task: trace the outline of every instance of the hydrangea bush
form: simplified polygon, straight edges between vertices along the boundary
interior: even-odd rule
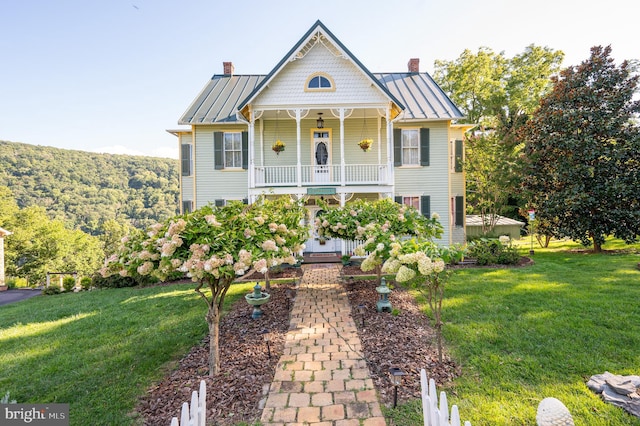
[[[206,317],[209,326],[210,340],[209,364],[211,376],[219,372],[219,321],[225,295],[234,280],[252,269],[266,274],[270,267],[282,264],[295,264],[304,249],[304,242],[308,236],[308,230],[302,225],[306,210],[301,203],[287,198],[269,199],[262,198],[252,205],[245,205],[240,202],[231,202],[223,207],[206,206],[186,215],[176,217],[150,227],[146,233],[124,238],[119,253],[109,258],[100,273],[104,276],[119,274],[124,277],[137,275],[144,276],[152,275],[162,280],[179,272],[186,275],[199,284],[195,290],[209,306]],[[203,290],[204,286],[210,290],[210,296]]]
[[[412,207],[396,203],[391,199],[382,199],[374,202],[357,200],[339,208],[329,208],[323,204],[326,213],[321,218],[317,218],[315,223],[319,235],[340,238],[353,241],[361,240],[365,242],[356,248],[354,254],[358,256],[366,256],[362,262],[361,267],[363,271],[375,271],[378,277],[377,282],[381,280],[381,267],[384,261],[390,257],[391,245],[404,238],[413,236],[422,240],[430,240],[442,236],[443,230],[436,213],[430,218],[422,215],[419,211]]]

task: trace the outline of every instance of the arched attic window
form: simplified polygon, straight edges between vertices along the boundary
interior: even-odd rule
[[[335,91],[335,84],[332,78],[328,74],[322,73],[317,73],[310,75],[305,84],[305,91]]]

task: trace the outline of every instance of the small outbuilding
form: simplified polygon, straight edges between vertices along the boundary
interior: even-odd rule
[[[498,216],[494,231],[491,233],[496,236],[508,235],[511,239],[516,239],[520,237],[520,232],[525,223],[520,221],[502,216]],[[483,223],[481,215],[466,215],[466,231],[467,239],[469,239],[482,236]]]

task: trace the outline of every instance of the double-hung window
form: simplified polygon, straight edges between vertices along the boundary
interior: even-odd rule
[[[241,132],[234,132],[232,133],[224,133],[224,168],[242,168],[242,141]]]
[[[402,131],[402,165],[419,165],[420,157],[420,144],[419,133],[418,129],[406,129]]]
[[[398,128],[393,130],[394,144],[394,167],[407,166],[429,166],[430,162],[430,128],[408,129],[400,129]]]
[[[214,132],[214,165],[216,170],[231,169],[248,169],[248,132],[244,131],[238,132]]]
[[[418,196],[407,196],[399,195],[395,197],[395,202],[408,206],[412,207],[421,212],[423,216],[431,217],[431,209],[430,196],[426,195]]]

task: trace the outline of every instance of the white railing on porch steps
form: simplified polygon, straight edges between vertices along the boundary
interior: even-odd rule
[[[434,379],[427,380],[426,370],[422,369],[420,374],[421,378],[421,388],[422,402],[424,422],[424,426],[462,426],[457,406],[453,405],[451,409],[451,414],[450,416],[446,394],[443,390],[440,394],[440,402],[438,406],[438,398]],[[471,426],[470,421],[465,421],[463,426]]]
[[[207,414],[206,405],[206,384],[204,380],[200,380],[200,385],[199,392],[193,390],[190,405],[185,401],[182,406],[180,420],[179,422],[177,417],[172,417],[171,426],[206,426],[206,418]]]
[[[255,181],[256,187],[275,186],[296,186],[298,182],[298,173],[296,165],[281,165],[277,166],[263,166],[255,167]],[[345,185],[361,184],[359,185],[368,184],[372,185],[387,184],[387,164],[350,164],[345,166],[344,173],[345,177],[344,181]],[[302,165],[300,171],[300,182],[302,186],[317,185],[340,185],[342,182],[342,165],[332,165],[321,166],[313,165]]]

